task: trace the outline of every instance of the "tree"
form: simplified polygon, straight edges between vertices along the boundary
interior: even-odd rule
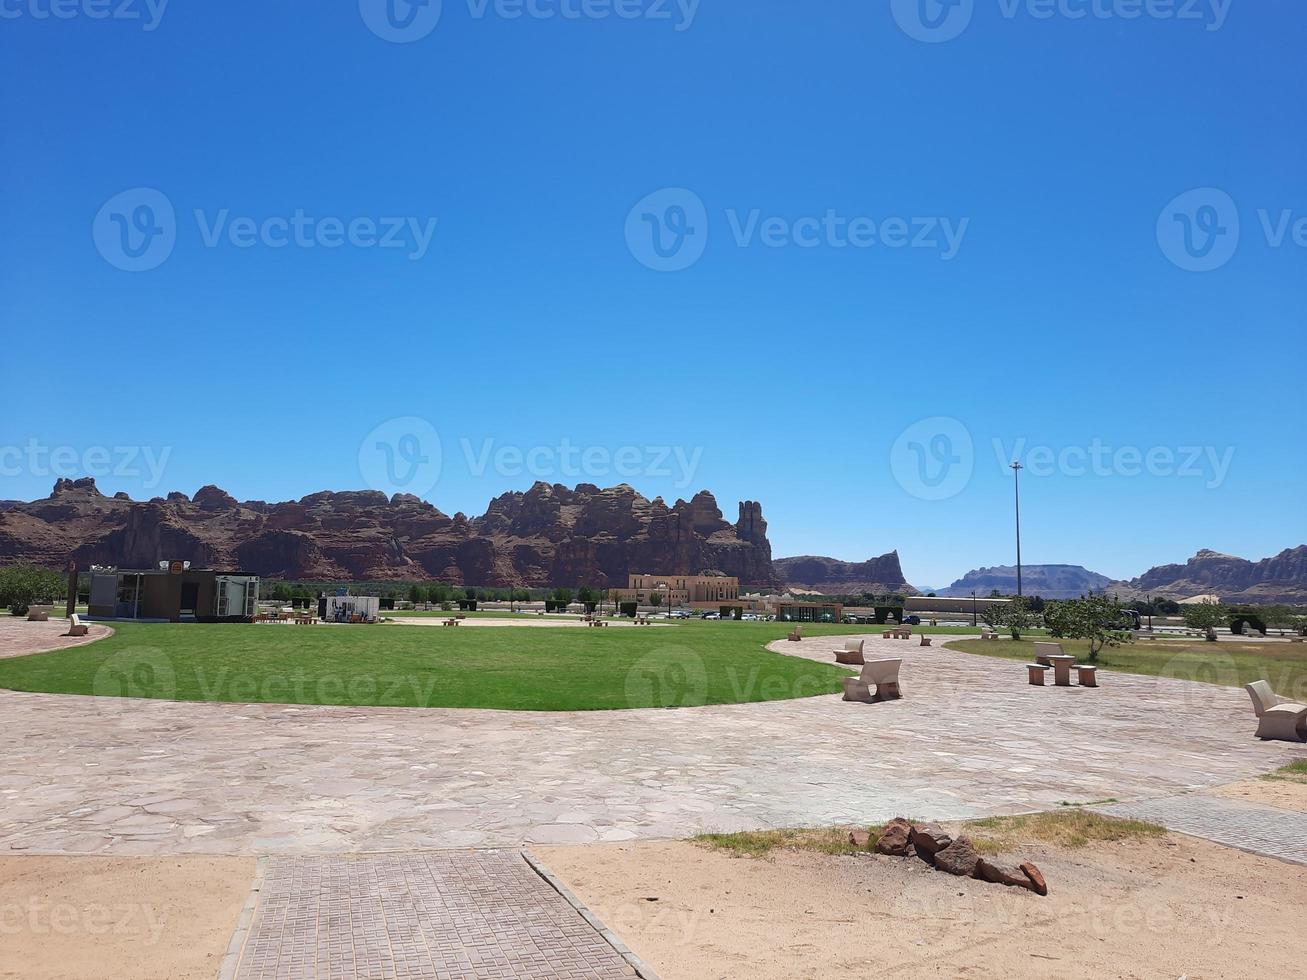
[[[650,603],[656,608],[660,607],[664,598],[660,592],[655,591],[650,594]]]
[[[426,592],[419,584],[413,584],[409,590],[409,599],[415,606],[425,601],[426,597]]]
[[[1217,641],[1216,626],[1228,624],[1230,613],[1229,607],[1217,602],[1202,602],[1184,605],[1183,610],[1184,622],[1189,628],[1204,631],[1207,640],[1213,642]]]
[[[1113,647],[1132,642],[1133,636],[1123,625],[1127,619],[1126,610],[1117,599],[1102,594],[1048,603],[1044,615],[1045,624],[1055,638],[1082,639],[1089,641],[1089,659],[1093,662],[1104,647]]]
[[[1001,603],[991,603],[981,616],[988,625],[995,629],[1007,629],[1013,640],[1020,640],[1022,634],[1034,624],[1028,601],[1023,597],[1012,597],[1009,601]]]
[[[13,614],[19,616],[26,615],[29,606],[36,603],[54,603],[66,595],[66,579],[59,573],[28,564],[21,564],[0,569],[0,606],[8,606]]]
[[[558,588],[554,590],[554,599],[559,602],[569,605],[573,602],[574,594],[572,590],[567,588]]]
[[[597,602],[597,596],[595,590],[588,586],[583,586],[578,591],[578,600],[585,604],[593,604]]]

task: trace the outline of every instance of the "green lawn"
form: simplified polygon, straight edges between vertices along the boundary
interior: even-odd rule
[[[1267,679],[1278,694],[1300,700],[1307,695],[1307,645],[1226,642],[1209,643],[1201,640],[1176,639],[1137,642],[1101,651],[1096,663],[1103,669],[1152,676],[1160,676],[1232,686],[1239,686],[1261,679]],[[1034,663],[1034,640],[1005,641],[950,640],[947,646],[967,652]],[[1077,657],[1077,662],[1087,662],[1087,641],[1059,640],[1065,652]]]
[[[670,628],[586,630],[582,629],[449,629],[396,625],[321,627],[172,624],[115,624],[115,635],[86,646],[0,661],[0,687],[24,691],[208,701],[561,710],[673,707],[786,699],[838,692],[845,669],[767,652],[763,645],[786,634],[786,624],[694,622]],[[804,629],[807,634],[852,632],[856,627],[816,626]]]

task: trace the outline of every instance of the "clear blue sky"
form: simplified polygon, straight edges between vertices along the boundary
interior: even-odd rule
[[[1211,547],[1257,559],[1307,540],[1304,361],[1307,178],[1301,59],[1307,47],[1307,9],[1297,0],[1200,0],[1195,19],[1128,16],[1143,3],[1096,0],[1098,15],[1073,18],[1081,4],[978,0],[913,25],[914,3],[704,0],[696,6],[621,0],[635,17],[508,17],[512,7],[448,0],[429,34],[431,8],[299,0],[133,5],[141,20],[97,19],[95,0],[74,1],[69,19],[46,17],[50,0],[6,0],[0,25],[1,311],[4,327],[0,499],[44,497],[54,479],[46,450],[137,498],[216,483],[245,500],[387,484],[375,444],[394,445],[401,482],[449,512],[481,513],[492,496],[534,481],[630,483],[649,496],[714,491],[731,521],[739,499],[761,500],[777,556],[811,552],[855,560],[898,548],[910,582],[940,586],[975,566],[1012,562],[1011,474],[1001,463],[1022,445],[1025,561],[1079,563],[1119,577]],[[365,233],[337,248],[284,244],[297,211],[307,220],[411,218],[386,249]],[[439,438],[439,466],[413,483],[403,461],[434,456],[431,436],[408,418],[425,419]],[[160,480],[113,448],[168,454]],[[1127,455],[1080,467],[1095,445]],[[331,224],[304,231],[302,241],[333,241]],[[558,451],[563,443],[593,452],[587,464]]]

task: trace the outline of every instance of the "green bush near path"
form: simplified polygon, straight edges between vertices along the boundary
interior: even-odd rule
[[[402,625],[301,627],[218,624],[114,624],[115,635],[87,645],[0,661],[0,687],[19,691],[200,701],[509,709],[547,711],[674,707],[780,700],[839,692],[845,668],[765,651],[765,644],[787,635],[787,624],[692,621],[672,628],[572,629],[446,628]],[[849,633],[856,627],[812,627],[812,632]]]
[[[1262,679],[1268,680],[1277,693],[1300,701],[1307,697],[1307,652],[1303,645],[1223,641],[1211,643],[1196,639],[1159,640],[1134,643],[1101,651],[1095,664],[1102,670],[1124,672],[1148,676],[1161,676],[1237,687]],[[1013,641],[1004,639],[999,641],[951,640],[945,645],[964,652],[1030,663],[1034,661],[1034,641]],[[1088,662],[1088,641],[1059,640],[1066,653],[1077,657],[1078,662]]]

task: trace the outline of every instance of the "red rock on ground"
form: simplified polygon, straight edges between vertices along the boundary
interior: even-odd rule
[[[870,836],[869,832],[862,830],[852,830],[848,836],[848,840],[851,845],[860,850],[864,850],[868,849],[870,842]]]
[[[1028,887],[1033,891],[1042,896],[1047,896],[1048,892],[1048,888],[1044,877],[1035,864],[1028,862],[1020,864],[1020,869],[1028,878],[1030,883]]]
[[[971,877],[975,875],[980,859],[971,842],[966,837],[960,837],[934,855],[935,866],[940,870],[961,877]]]
[[[937,824],[923,824],[912,828],[910,839],[918,855],[931,864],[936,854],[947,847],[952,843],[952,837]]]
[[[908,856],[911,845],[910,839],[912,831],[911,825],[905,818],[895,818],[885,826],[875,848],[877,852],[885,855],[902,857]]]

